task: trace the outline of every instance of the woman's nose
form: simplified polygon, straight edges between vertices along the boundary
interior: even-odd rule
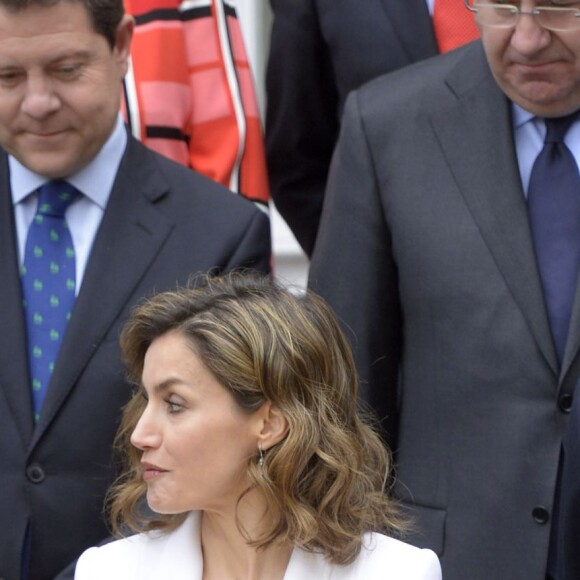
[[[156,426],[151,412],[146,409],[139,419],[130,438],[132,445],[141,450],[156,448],[160,445],[161,439],[161,435],[159,430]]]

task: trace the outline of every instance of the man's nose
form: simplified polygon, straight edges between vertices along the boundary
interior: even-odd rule
[[[512,47],[516,49],[519,54],[526,56],[532,56],[540,51],[550,44],[552,33],[540,24],[536,15],[532,14],[529,8],[520,13],[510,41]]]
[[[61,103],[60,99],[54,90],[51,83],[46,79],[42,77],[33,77],[28,79],[26,85],[21,107],[22,111],[28,115],[37,119],[41,119],[53,113],[60,107]]]

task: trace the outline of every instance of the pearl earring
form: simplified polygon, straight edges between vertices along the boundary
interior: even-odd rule
[[[258,458],[258,465],[259,467],[263,467],[265,458],[264,459],[264,454],[261,441],[259,441],[258,444],[259,457]]]

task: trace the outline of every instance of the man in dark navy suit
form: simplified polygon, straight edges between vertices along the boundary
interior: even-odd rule
[[[557,580],[576,580],[580,578],[580,397],[580,393],[577,387],[575,398],[569,420],[568,428],[564,443],[560,497],[558,545],[558,573]]]
[[[0,559],[0,578],[7,580],[53,580],[68,563],[108,534],[102,508],[106,491],[116,474],[111,450],[121,410],[132,394],[123,373],[118,342],[119,331],[136,303],[149,294],[185,284],[194,272],[212,270],[216,273],[239,268],[269,269],[270,239],[268,218],[254,205],[200,175],[153,152],[129,136],[119,116],[121,84],[127,68],[134,23],[131,16],[124,14],[122,0],[0,0],[0,273]],[[65,269],[71,274],[59,287],[60,295],[47,293],[43,314],[29,305],[53,282],[49,275]],[[61,310],[64,332],[43,325],[66,299],[73,307]],[[42,271],[32,258],[45,256],[44,248],[57,252],[62,261],[50,260]],[[37,378],[35,363],[49,351],[55,355],[41,366],[43,380]],[[77,191],[65,195],[69,208],[55,215],[65,187]],[[43,225],[52,220],[59,225],[43,238]],[[42,332],[51,338],[40,348],[35,340]],[[28,281],[30,272],[37,269],[44,277]],[[38,386],[47,388],[41,400]],[[71,243],[57,244],[67,236]]]

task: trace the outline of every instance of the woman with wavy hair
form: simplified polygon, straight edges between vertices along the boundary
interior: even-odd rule
[[[206,278],[200,286],[158,294],[137,308],[122,333],[122,348],[129,374],[138,389],[125,410],[117,441],[126,461],[126,471],[109,494],[113,529],[124,536],[128,530],[138,533],[84,553],[77,566],[75,579],[172,579],[204,580],[237,578],[274,580],[347,579],[440,580],[441,574],[437,557],[430,550],[420,550],[394,538],[406,525],[384,487],[389,478],[389,456],[380,439],[357,411],[357,377],[351,351],[329,307],[312,293],[297,297],[268,278],[236,274],[221,278]]]

